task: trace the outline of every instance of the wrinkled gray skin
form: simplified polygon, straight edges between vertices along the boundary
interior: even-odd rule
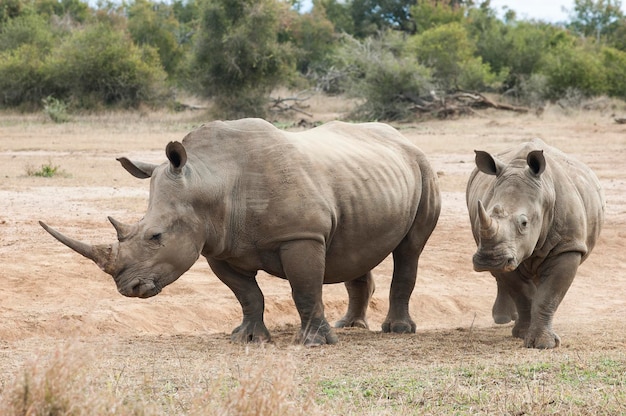
[[[120,241],[110,245],[91,246],[66,237],[42,223],[43,227],[60,241],[94,261],[115,280],[119,292],[124,296],[145,298],[153,296],[185,273],[202,254],[216,275],[234,292],[243,309],[243,321],[232,333],[233,341],[270,341],[270,335],[264,323],[264,299],[255,277],[259,269],[288,280],[301,321],[301,340],[306,345],[334,344],[337,338],[324,316],[321,284],[345,282],[349,296],[348,313],[335,325],[367,327],[366,310],[375,286],[370,271],[392,252],[394,263],[389,310],[383,325],[384,332],[415,332],[415,324],[410,315],[408,303],[415,284],[419,256],[436,224],[440,211],[440,195],[436,177],[422,152],[390,126],[376,123],[356,124],[332,122],[308,131],[296,133],[285,132],[258,118],[228,122],[213,122],[187,134],[182,143],[172,142],[165,148],[169,162],[157,166],[118,158],[125,169],[138,178],[151,178],[149,206],[144,218],[135,225],[124,225],[110,218]]]
[[[475,271],[490,271],[497,281],[497,297],[493,307],[493,317],[496,323],[503,324],[515,320],[513,336],[522,338],[526,347],[545,349],[559,346],[561,340],[552,328],[553,316],[574,279],[578,267],[587,257],[595,245],[604,219],[605,201],[598,179],[588,167],[536,138],[495,157],[484,151],[476,151],[476,168],[472,173],[468,183],[466,197],[473,234],[478,247],[473,257]]]

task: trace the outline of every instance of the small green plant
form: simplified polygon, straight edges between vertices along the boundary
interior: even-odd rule
[[[53,165],[50,161],[46,164],[42,164],[39,169],[34,168],[31,166],[27,166],[26,171],[27,169],[27,175],[30,176],[44,177],[49,178],[61,173],[59,166]]]
[[[50,119],[56,123],[61,123],[68,122],[70,118],[67,112],[67,104],[60,100],[51,96],[41,99],[44,107],[44,112]]]

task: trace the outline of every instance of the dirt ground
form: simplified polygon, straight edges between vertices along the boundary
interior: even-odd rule
[[[187,273],[157,296],[146,300],[124,298],[117,291],[111,278],[93,264],[54,240],[37,224],[40,219],[66,234],[91,243],[109,243],[115,240],[115,232],[106,219],[109,215],[129,224],[140,219],[147,206],[148,182],[131,177],[114,159],[120,156],[151,162],[165,161],[164,148],[168,141],[179,139],[200,122],[198,116],[138,115],[84,116],[61,126],[44,120],[42,116],[0,115],[0,383],[6,383],[35,352],[48,350],[67,339],[77,339],[96,348],[116,350],[119,355],[140,355],[175,349],[176,343],[193,350],[198,344],[213,345],[216,360],[228,360],[229,352],[241,350],[229,343],[227,334],[241,322],[241,308],[231,292],[213,275],[202,257]],[[487,335],[502,350],[520,350],[523,342],[510,338],[510,325],[496,327],[491,318],[491,308],[495,295],[495,281],[489,274],[472,271],[471,256],[475,250],[464,200],[465,183],[473,167],[474,148],[496,152],[536,136],[585,162],[596,172],[605,190],[607,206],[605,227],[594,251],[580,269],[555,318],[554,327],[562,339],[561,352],[570,349],[626,349],[626,126],[614,123],[610,115],[592,112],[569,115],[549,110],[540,117],[492,111],[470,118],[409,124],[396,126],[426,153],[439,176],[443,200],[440,220],[423,254],[410,308],[419,334],[408,337],[389,337],[390,344],[378,333],[388,307],[387,299],[392,265],[389,258],[374,270],[377,287],[368,315],[372,331],[339,330],[340,345],[322,348],[338,362],[351,361],[351,345],[373,344],[376,360],[383,360],[385,347],[397,352],[412,347],[424,336],[474,330]],[[262,274],[258,280],[266,299],[266,322],[278,348],[289,349],[299,321],[286,281]],[[343,315],[348,301],[343,285],[329,285],[324,288],[326,315],[331,324]],[[436,348],[420,357],[427,360],[454,360],[454,346],[444,343],[445,348]],[[31,175],[43,165],[57,166],[59,173],[50,179]]]

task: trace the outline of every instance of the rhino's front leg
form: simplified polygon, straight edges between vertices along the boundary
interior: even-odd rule
[[[581,260],[581,252],[567,252],[546,261],[542,267],[536,293],[532,303],[531,316],[531,323],[524,340],[524,346],[531,348],[545,349],[558,347],[560,343],[560,338],[552,329],[553,316],[569,288],[575,276]]]
[[[369,328],[366,318],[366,313],[371,297],[375,290],[375,285],[371,271],[366,274],[356,279],[346,282],[345,285],[348,293],[349,301],[347,312],[342,318],[335,323],[335,328],[354,327]]]
[[[284,272],[291,286],[293,298],[301,319],[301,341],[306,346],[317,346],[325,344],[334,344],[338,341],[337,337],[324,316],[324,307],[322,299],[322,289],[325,267],[325,248],[322,243],[312,240],[297,240],[282,244],[280,251],[280,257]]]
[[[264,298],[256,280],[255,274],[250,275],[246,275],[233,269],[228,263],[212,259],[208,259],[209,265],[219,279],[231,289],[242,306],[243,314],[243,320],[241,324],[232,331],[231,338],[232,341],[241,343],[252,342],[270,342],[270,335],[263,321],[264,309]]]
[[[496,324],[506,324],[512,321],[516,321],[518,318],[517,308],[513,299],[509,293],[507,283],[503,281],[496,276],[497,288],[497,294],[496,299],[492,308],[492,316]]]
[[[503,303],[500,306],[507,308],[513,307],[516,312],[516,317],[515,324],[512,330],[512,336],[519,338],[524,339],[528,331],[531,321],[531,305],[536,292],[535,284],[528,278],[523,275],[517,270],[512,272],[500,273],[493,273],[498,285],[498,291],[497,300],[501,295]],[[514,305],[507,304],[506,299],[507,297],[511,299]],[[496,309],[495,303],[492,312]]]

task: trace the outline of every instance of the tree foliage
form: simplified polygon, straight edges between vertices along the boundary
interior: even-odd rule
[[[173,7],[164,3],[152,3],[147,0],[136,0],[127,6],[128,24],[128,30],[135,44],[140,45],[148,45],[154,47],[158,52],[161,63],[168,74],[174,75],[183,56],[183,50],[176,37],[179,27],[179,23],[174,14]]]
[[[431,71],[409,55],[403,46],[403,41],[398,35],[390,32],[386,32],[377,37],[372,37],[362,40],[346,35],[342,38],[341,45],[335,53],[332,63],[337,68],[345,75],[341,81],[343,89],[353,96],[361,98],[365,101],[356,108],[352,114],[353,118],[361,120],[394,120],[406,118],[411,114],[410,109],[416,99],[429,92],[433,88]]]
[[[38,108],[48,96],[69,103],[68,109],[165,103],[178,90],[210,98],[220,117],[264,116],[270,91],[279,86],[302,88],[333,85],[334,90],[346,92],[361,98],[358,118],[403,118],[419,94],[448,93],[458,89],[507,93],[526,103],[541,103],[564,96],[605,94],[626,99],[626,23],[619,0],[576,0],[568,22],[560,24],[518,19],[511,10],[501,19],[488,0],[312,0],[312,10],[304,10],[301,0],[129,0],[125,2],[74,0],[0,0],[0,107]]]
[[[192,77],[201,87],[202,94],[217,99],[218,110],[228,117],[238,117],[243,114],[264,115],[263,101],[271,89],[278,85],[280,81],[290,73],[290,67],[293,63],[293,52],[288,45],[280,44],[278,40],[280,13],[285,10],[280,3],[272,0],[245,0],[231,1],[205,0],[202,9],[202,15],[195,42],[191,66]]]
[[[568,27],[583,35],[589,37],[596,37],[599,41],[601,36],[610,34],[615,31],[619,21],[624,18],[621,8],[621,0],[574,0],[574,9],[572,13],[572,20]]]

